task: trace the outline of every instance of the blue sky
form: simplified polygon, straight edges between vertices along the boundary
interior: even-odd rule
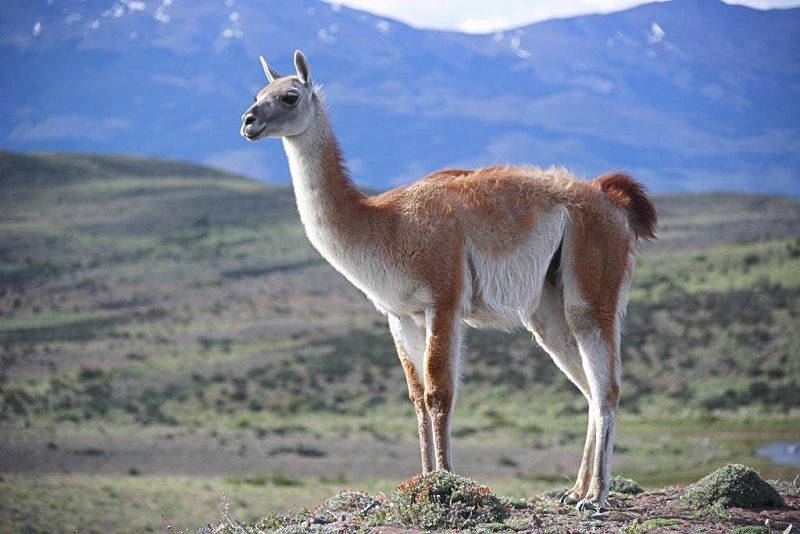
[[[638,0],[495,0],[488,2],[484,0],[325,0],[332,4],[344,5],[401,21],[417,28],[454,30],[472,33],[486,33],[524,25],[543,20],[589,14],[607,13],[629,8],[646,2]],[[800,0],[722,0],[732,4],[740,4],[759,9],[800,7]]]

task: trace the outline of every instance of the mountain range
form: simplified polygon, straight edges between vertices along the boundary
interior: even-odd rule
[[[657,192],[732,191],[800,195],[800,9],[761,11],[711,0],[677,0],[648,4],[611,14],[553,20],[486,35],[419,30],[396,21],[333,4],[316,1],[246,0],[49,0],[44,2],[5,1],[0,19],[0,148],[15,151],[70,151],[135,154],[179,159],[208,165],[271,182],[288,182],[288,170],[279,141],[249,144],[239,136],[240,117],[265,79],[257,57],[263,54],[277,70],[291,75],[293,50],[300,49],[309,57],[314,81],[323,85],[335,128],[357,183],[379,189],[407,183],[441,167],[475,167],[501,163],[562,164],[587,177],[612,169],[627,169]]]

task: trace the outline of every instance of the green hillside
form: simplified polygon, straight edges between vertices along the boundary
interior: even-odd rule
[[[393,466],[377,476],[337,460],[359,452],[359,443],[397,444],[397,462],[416,459],[413,415],[385,321],[362,296],[320,258],[304,237],[290,188],[265,185],[190,164],[127,157],[60,154],[0,154],[0,435],[0,472],[20,477],[2,491],[28,491],[27,478],[60,471],[118,474],[152,472],[147,460],[124,458],[114,436],[155,440],[165,448],[209,443],[209,452],[246,459],[264,448],[279,452],[260,458],[262,486],[279,474],[302,485],[308,473],[285,458],[316,462],[321,476],[355,479],[408,476]],[[623,422],[617,444],[620,468],[654,483],[680,481],[711,464],[751,450],[760,439],[799,439],[800,397],[800,201],[788,198],[718,194],[656,196],[660,217],[659,240],[645,247],[631,294],[623,354]],[[546,450],[576,456],[582,444],[585,409],[583,400],[526,333],[471,332],[468,336],[461,397],[453,429],[457,442],[477,451],[489,440],[507,448],[490,472],[474,466],[475,475],[540,484],[574,472],[570,462],[534,476],[520,457]],[[243,467],[213,468],[200,455],[196,465],[162,462],[159,472],[211,476],[251,469]],[[723,438],[700,451],[699,437],[716,423]],[[679,419],[684,433],[676,438],[649,435]],[[28,465],[17,458],[27,446],[41,447],[42,459]],[[729,441],[736,432],[747,434],[745,441]],[[667,454],[671,463],[652,459]]]

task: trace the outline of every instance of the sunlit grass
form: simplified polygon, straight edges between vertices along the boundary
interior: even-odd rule
[[[694,250],[671,250],[660,252],[650,252],[639,259],[630,298],[659,302],[674,284],[689,293],[738,291],[751,289],[758,284],[779,284],[787,288],[800,287],[800,246],[797,239],[780,238],[766,241],[741,243]]]
[[[129,474],[111,475],[58,474],[40,475],[4,475],[5,481],[0,486],[0,501],[10,504],[0,514],[0,531],[9,532],[27,523],[33,530],[58,528],[67,531],[111,531],[123,524],[138,532],[163,531],[168,526],[175,532],[192,531],[207,522],[219,521],[222,510],[240,520],[253,521],[272,512],[281,513],[315,507],[343,489],[362,489],[371,494],[379,492],[389,495],[411,473],[399,473],[395,479],[370,479],[348,476],[347,472],[335,477],[300,477],[258,470],[213,477],[142,474],[133,468]],[[757,469],[764,478],[790,478],[796,470],[776,467],[753,454],[754,447],[764,441],[797,437],[798,418],[755,421],[732,417],[716,419],[622,419],[618,435],[614,474],[631,478],[650,489],[693,482],[722,465],[733,462],[743,463]],[[489,487],[495,494],[518,498],[530,498],[549,490],[559,490],[571,485],[574,473],[533,472],[520,465],[521,475],[514,477],[487,477],[476,481]],[[319,414],[305,414],[291,420],[291,424],[319,433],[340,432],[346,427],[356,432],[352,417],[326,417]],[[74,425],[70,435],[97,436],[124,435],[131,427],[108,425]],[[266,417],[253,423],[277,428],[290,422],[286,419]],[[148,427],[135,431],[156,438],[170,428]],[[384,421],[394,408],[365,421],[366,426],[377,420]],[[560,421],[547,421],[542,424],[547,430],[558,425]],[[581,444],[571,445],[577,458]],[[576,416],[568,426],[580,426]],[[220,429],[218,439],[229,435]]]
[[[4,503],[0,516],[0,531],[5,532],[194,532],[206,522],[220,522],[223,511],[240,520],[254,521],[272,511],[279,512],[298,511],[305,507],[312,508],[346,487],[368,488],[372,491],[391,492],[397,484],[392,481],[358,480],[325,481],[318,479],[288,479],[270,475],[256,476],[252,474],[239,477],[213,477],[207,478],[183,476],[50,474],[29,476],[4,475],[4,482],[0,486],[0,500]]]

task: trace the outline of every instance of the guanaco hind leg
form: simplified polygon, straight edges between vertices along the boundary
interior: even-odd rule
[[[546,350],[556,364],[585,397],[590,406],[592,402],[590,387],[583,366],[581,354],[577,342],[570,329],[565,316],[563,290],[559,287],[548,285],[543,287],[538,310],[534,315],[529,326],[539,345]],[[581,463],[574,486],[563,495],[561,501],[567,504],[577,504],[587,494],[594,465],[595,447],[595,428],[592,410],[589,410],[588,428]]]
[[[610,486],[610,469],[612,457],[617,416],[618,394],[620,387],[619,378],[613,370],[619,368],[619,354],[603,342],[601,332],[597,331],[578,334],[579,345],[591,391],[591,398],[589,402],[589,434],[594,430],[594,444],[593,471],[587,491],[578,505],[580,509],[602,508]],[[609,360],[616,360],[617,364],[608,366],[605,362]],[[587,435],[587,448],[591,437]],[[585,458],[588,450],[584,451]]]
[[[589,405],[587,434],[581,462],[575,485],[563,495],[562,502],[569,504],[577,503],[580,509],[602,508],[607,494],[610,480],[610,468],[615,430],[617,405],[617,393],[619,389],[619,378],[609,371],[609,367],[605,362],[610,358],[618,359],[618,355],[612,355],[602,340],[599,331],[562,335],[568,320],[563,316],[542,314],[540,319],[534,319],[537,324],[536,336],[541,346],[546,349],[558,366],[586,397]]]
[[[597,298],[587,298],[584,287],[598,288],[597,280],[578,280],[580,276],[587,277],[586,271],[577,272],[573,265],[576,244],[569,230],[565,235],[560,278],[557,286],[546,284],[543,289],[541,299],[531,325],[539,342],[551,355],[554,361],[584,395],[589,403],[587,433],[581,464],[575,485],[563,497],[563,502],[576,503],[581,509],[602,508],[608,492],[620,386],[619,330],[620,326],[618,309],[624,304],[630,278],[626,274],[628,270],[623,262],[617,271],[624,273],[616,281],[617,287],[608,293],[616,296],[613,302],[602,302],[603,314],[589,302],[598,302]],[[628,261],[627,253],[623,258],[604,258],[605,261]],[[591,272],[588,276],[600,276]]]

